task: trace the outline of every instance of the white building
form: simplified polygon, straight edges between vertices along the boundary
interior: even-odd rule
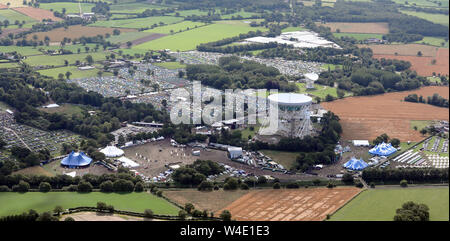
[[[243,156],[243,151],[241,147],[228,147],[228,149],[229,155],[231,159],[235,159]]]
[[[354,146],[362,146],[369,147],[370,145],[369,141],[367,140],[354,140],[352,141]]]

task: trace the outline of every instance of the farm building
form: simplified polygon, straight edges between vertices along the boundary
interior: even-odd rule
[[[238,158],[243,156],[242,148],[240,147],[228,147],[228,152],[231,159],[233,159]]]
[[[61,161],[61,165],[64,166],[71,168],[74,168],[85,167],[89,166],[92,161],[92,158],[88,157],[85,153],[81,152],[76,152],[72,151],[70,154]]]
[[[105,156],[110,158],[113,157],[118,157],[123,155],[124,153],[124,151],[119,148],[118,148],[114,146],[108,146],[99,151],[105,154]]]

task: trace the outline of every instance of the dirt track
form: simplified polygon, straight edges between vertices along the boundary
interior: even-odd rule
[[[253,191],[243,196],[229,205],[224,210],[230,210],[233,219],[240,221],[320,221],[325,219],[327,214],[331,214],[350,200],[362,190],[358,188],[350,187],[340,188],[331,189],[325,188],[293,189],[279,190],[270,189]]]
[[[358,97],[350,97],[335,101],[321,103],[324,108],[333,112],[339,116],[341,120],[340,122],[343,128],[343,133],[342,138],[346,140],[353,140],[357,139],[368,140],[372,140],[381,134],[386,133],[393,138],[398,138],[402,141],[418,141],[424,138],[418,131],[411,130],[410,123],[411,120],[449,120],[449,109],[426,104],[406,102],[402,101],[406,95],[415,93],[422,96],[427,97],[437,93],[445,98],[449,98],[449,87],[425,87],[417,90],[389,93],[381,95]]]

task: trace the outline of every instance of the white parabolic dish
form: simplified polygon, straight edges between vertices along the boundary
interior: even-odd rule
[[[278,94],[273,94],[268,97],[271,103],[272,102],[277,102],[279,106],[280,105],[285,106],[297,106],[308,105],[312,103],[312,98],[308,96],[303,94],[291,93],[280,93]]]

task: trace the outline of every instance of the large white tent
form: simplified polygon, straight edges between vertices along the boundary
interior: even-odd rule
[[[118,157],[123,155],[124,153],[124,151],[114,146],[108,146],[99,151],[103,153],[104,153],[106,157]]]

